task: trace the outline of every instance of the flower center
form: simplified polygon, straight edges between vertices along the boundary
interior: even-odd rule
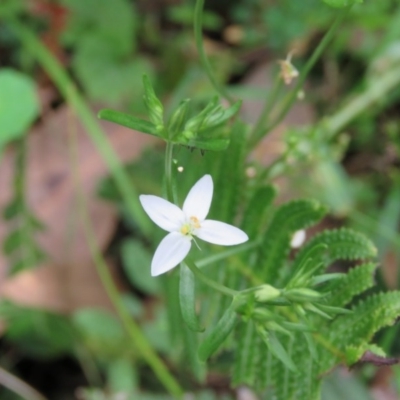
[[[198,229],[201,227],[200,222],[197,217],[193,216],[191,216],[188,221],[181,226],[180,231],[183,235],[185,235],[192,236],[192,235],[196,229]]]

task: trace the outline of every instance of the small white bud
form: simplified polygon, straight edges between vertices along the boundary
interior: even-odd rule
[[[293,248],[299,248],[304,242],[306,238],[306,234],[305,230],[297,230],[293,235],[291,240],[290,245]]]

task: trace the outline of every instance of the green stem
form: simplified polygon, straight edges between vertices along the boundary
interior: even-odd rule
[[[186,258],[185,261],[186,264],[196,277],[199,279],[208,286],[227,296],[234,297],[238,294],[238,292],[225,286],[220,284],[213,280],[209,278],[198,269],[196,265],[190,258]]]
[[[173,145],[172,143],[168,141],[166,146],[165,163],[165,178],[166,192],[167,200],[171,202],[175,202],[173,191],[172,173],[173,153]]]
[[[76,139],[72,134],[71,145],[71,156],[74,176],[78,193],[79,209],[83,226],[89,249],[95,265],[98,274],[106,291],[126,330],[132,341],[137,349],[154,372],[157,377],[171,395],[180,399],[183,395],[183,391],[177,382],[157,355],[144,335],[125,307],[121,299],[120,294],[114,282],[108,267],[104,259],[98,246],[94,232],[87,212],[87,208],[82,191],[82,184],[79,179],[79,174],[76,169],[77,161]]]
[[[400,69],[398,65],[395,65],[392,70],[386,71],[378,78],[374,79],[366,90],[349,102],[333,116],[329,117],[322,121],[321,127],[327,139],[331,139],[337,133],[362,112],[378,100],[385,98],[385,95],[398,86],[400,82]]]
[[[302,70],[296,84],[290,93],[285,98],[280,111],[275,119],[265,130],[268,132],[274,129],[284,118],[296,99],[299,91],[303,87],[306,77],[333,38],[335,33],[342,22],[349,12],[352,6],[343,8],[328,31],[326,33],[321,41],[318,45]],[[262,137],[262,136],[256,141],[252,142],[253,149]]]
[[[266,131],[266,124],[269,118],[271,112],[282,88],[282,78],[278,75],[275,80],[273,88],[269,98],[265,101],[263,109],[257,122],[250,134],[249,141],[250,148],[253,148],[256,143],[257,143],[265,136],[272,131]]]
[[[37,38],[31,31],[18,21],[14,19],[7,21],[11,26],[23,44],[31,53],[42,66],[52,79],[66,100],[76,112],[85,127],[88,134],[96,146],[99,152],[107,164],[124,201],[135,220],[145,235],[149,235],[151,231],[151,223],[143,211],[136,193],[129,178],[125,172],[104,131],[72,81],[61,65],[57,60]]]
[[[234,100],[230,95],[225,89],[225,88],[218,83],[212,71],[212,69],[204,50],[202,34],[202,18],[203,14],[204,0],[196,0],[194,15],[194,33],[196,45],[200,58],[201,62],[210,81],[214,87],[217,92],[231,104],[234,104]]]
[[[261,242],[261,238],[247,243],[246,244],[228,249],[196,261],[197,268],[201,268],[214,263],[243,252],[250,250],[259,246]]]

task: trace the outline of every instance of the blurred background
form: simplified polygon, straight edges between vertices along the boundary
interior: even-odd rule
[[[215,93],[200,65],[193,35],[194,1],[164,0],[2,0],[0,7],[0,238],[3,247],[0,256],[0,399],[9,400],[25,398],[10,389],[25,382],[51,400],[84,399],[169,399],[127,338],[98,277],[79,208],[86,207],[97,242],[130,311],[153,346],[196,399],[253,399],[254,393],[229,387],[229,372],[226,363],[215,364],[202,383],[186,372],[182,349],[169,342],[167,313],[159,282],[136,265],[150,265],[151,253],[137,241],[138,227],[127,212],[128,207],[109,177],[109,165],[89,125],[101,108],[111,108],[144,116],[142,77],[146,72],[169,113],[186,96],[203,102]],[[354,7],[308,77],[302,95],[285,118],[250,156],[249,167],[276,165],[270,178],[280,187],[280,200],[308,196],[327,203],[332,212],[324,223],[326,227],[349,226],[363,231],[378,246],[380,267],[376,279],[381,290],[399,289],[400,223],[400,6],[396,0],[367,1]],[[255,123],[279,71],[279,62],[291,54],[292,62],[300,71],[339,11],[318,0],[221,0],[205,2],[204,25],[204,46],[216,76],[235,97],[243,99],[241,117],[249,124]],[[97,131],[104,132],[137,193],[159,192],[162,175],[162,143],[153,138],[106,122],[100,122]],[[400,368],[363,365],[348,371],[340,368],[324,380],[323,399],[393,400],[400,398]],[[399,328],[395,325],[381,332],[375,340],[391,355],[400,354]],[[323,144],[308,134],[317,123],[325,123],[331,136]],[[61,66],[58,70],[45,55],[51,54]],[[81,96],[73,95],[73,82]],[[285,152],[284,166],[278,161]],[[199,163],[202,155],[193,154]]]

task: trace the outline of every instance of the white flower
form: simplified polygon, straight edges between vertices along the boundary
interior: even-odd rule
[[[213,191],[213,182],[210,175],[205,175],[191,188],[184,202],[182,209],[166,200],[162,198],[152,195],[141,195],[140,199],[142,206],[153,222],[170,233],[160,242],[153,257],[151,267],[151,272],[152,276],[157,276],[170,270],[180,263],[190,251],[192,239],[194,235],[203,240],[214,244],[225,245],[234,245],[242,243],[248,240],[247,234],[241,230],[231,225],[217,221],[205,219],[209,211],[211,203]]]

